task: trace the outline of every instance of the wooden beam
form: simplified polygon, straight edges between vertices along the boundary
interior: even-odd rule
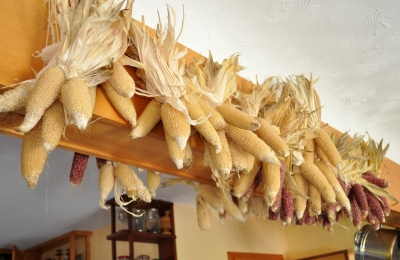
[[[102,89],[98,89],[93,119],[87,131],[82,132],[72,126],[67,129],[66,135],[68,139],[61,142],[59,148],[80,152],[109,160],[122,162],[139,167],[153,170],[210,184],[215,183],[211,178],[211,170],[203,165],[203,148],[202,143],[198,136],[194,136],[190,140],[194,155],[194,164],[190,167],[181,170],[177,169],[168,156],[164,138],[164,134],[161,123],[146,137],[134,141],[129,138],[130,126],[113,108]],[[0,85],[9,85],[35,77],[32,70],[39,71],[43,66],[43,62],[31,56],[35,51],[39,51],[45,46],[46,32],[47,7],[42,2],[25,0],[15,1],[0,0],[1,7],[0,12],[0,50]],[[395,175],[400,171],[400,165],[386,158],[384,162],[384,170],[382,177],[389,180],[393,185],[389,190],[395,197],[400,198],[399,184]],[[20,124],[23,117],[19,114],[7,114],[0,120],[0,133],[20,138],[21,134],[14,131],[14,127]],[[132,98],[139,116],[150,99],[136,95]],[[238,76],[238,88],[247,93],[252,87],[252,83]],[[188,48],[186,60],[191,61],[192,57],[200,59],[201,55]],[[392,209],[400,211],[400,205],[392,205]],[[137,80],[135,72],[131,70],[131,75]],[[179,44],[179,48],[183,49],[185,47]]]

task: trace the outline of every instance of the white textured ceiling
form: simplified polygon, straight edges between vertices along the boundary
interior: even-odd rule
[[[180,42],[205,56],[211,51],[215,60],[220,61],[235,53],[240,53],[241,65],[247,68],[239,74],[254,81],[257,75],[260,81],[269,76],[276,75],[283,77],[294,74],[311,74],[320,79],[316,86],[323,106],[322,119],[338,130],[361,134],[367,132],[377,140],[383,138],[385,143],[390,143],[389,158],[400,164],[400,136],[398,132],[400,125],[400,45],[400,1],[344,0],[314,1],[254,1],[189,0],[183,1],[135,0],[133,16],[137,19],[144,15],[148,26],[155,27],[158,9],[164,22],[166,17],[166,3],[170,4],[176,11],[179,23],[182,16],[182,3],[185,8],[185,24]],[[73,229],[94,229],[109,224],[109,215],[98,207],[97,169],[91,159],[82,187],[70,187],[68,179],[72,153],[58,149],[50,155],[46,169],[39,180],[38,186],[33,190],[28,189],[20,173],[19,158],[21,140],[0,135],[0,174],[2,178],[0,185],[0,248],[16,244],[23,249]],[[193,205],[194,193],[192,189],[180,185],[176,188],[160,190],[158,198]]]

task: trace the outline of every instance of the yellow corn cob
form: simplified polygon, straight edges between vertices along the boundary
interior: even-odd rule
[[[8,90],[1,95],[0,96],[0,112],[12,112],[20,109],[25,108],[27,100],[29,93],[32,88],[34,84],[30,82],[26,83],[23,83],[18,85],[12,89]]]
[[[205,114],[199,105],[194,99],[189,99],[192,97],[188,96],[186,97],[188,98],[182,98],[182,100],[188,110],[189,116],[190,116],[192,120],[202,120],[202,123],[193,126],[202,136],[207,142],[216,147],[216,153],[220,152],[222,148],[221,141],[217,132],[210,122],[207,118]]]
[[[133,176],[136,187],[137,195],[141,200],[148,203],[151,202],[151,195],[149,191],[143,183],[141,179],[137,176],[136,172],[131,168],[129,166],[129,168],[131,171],[132,176]]]
[[[213,167],[219,171],[222,175],[226,177],[230,174],[232,167],[232,160],[228,145],[224,131],[217,131],[219,137],[221,141],[222,148],[220,153],[216,153],[216,147],[210,144],[206,141],[204,142],[208,149],[213,163]]]
[[[262,163],[262,188],[264,195],[264,199],[267,205],[270,207],[273,205],[276,199],[281,186],[280,183],[281,183],[280,176],[280,164],[279,166],[274,164]]]
[[[308,203],[308,212],[311,217],[313,217],[317,216],[321,214],[321,210],[322,206],[321,196],[318,191],[313,185],[309,185],[308,188],[308,194],[309,198]]]
[[[137,193],[137,189],[135,181],[136,181],[133,175],[133,173],[130,167],[126,164],[120,163],[115,167],[114,172],[116,177],[121,184],[122,187],[125,191],[127,195],[133,199],[136,199],[138,194]]]
[[[147,183],[148,189],[152,197],[155,197],[156,195],[156,191],[160,184],[161,176],[161,174],[159,173],[157,173],[151,170],[147,170]]]
[[[209,115],[209,120],[215,129],[216,130],[223,130],[226,128],[227,124],[224,119],[222,115],[214,108],[209,104],[207,102],[205,98],[199,98],[198,100],[198,104],[199,104],[201,108],[208,117]]]
[[[181,112],[177,110],[168,103],[163,103],[161,107],[161,117],[165,133],[169,135],[172,139],[176,141],[180,149],[183,150],[185,147],[190,135],[190,125],[187,121],[185,115]]]
[[[53,151],[55,147],[57,147],[63,133],[66,124],[64,114],[63,106],[60,101],[56,100],[49,108],[47,108],[43,115],[42,122],[42,131],[41,135],[43,143],[44,148],[49,152]]]
[[[321,161],[316,161],[315,164],[321,171],[324,175],[333,189],[336,195],[336,199],[338,203],[344,207],[349,213],[351,210],[351,206],[350,202],[338,180],[334,173],[332,172],[327,164]]]
[[[253,157],[253,156],[246,152],[237,144],[230,138],[226,136],[229,149],[231,155],[232,165],[232,171],[238,172],[239,171],[247,170],[247,161],[249,156]]]
[[[82,77],[77,77],[71,79],[64,84],[61,89],[61,99],[68,116],[70,123],[75,124],[80,130],[84,130],[87,126],[88,122],[92,116],[93,110],[92,111],[93,105],[91,99],[88,85],[86,79]]]
[[[267,120],[263,118],[258,118],[259,121],[261,126],[255,132],[259,138],[260,138],[278,155],[276,156],[287,157],[289,154],[289,148],[276,131],[271,124],[269,124]]]
[[[314,139],[307,139],[307,143],[305,147],[304,146],[305,152],[304,151],[303,155],[305,161],[313,163],[314,161],[314,156],[315,146]]]
[[[339,170],[341,169],[342,159],[337,149],[326,131],[322,129],[320,129],[313,132],[317,135],[316,136],[315,140],[318,146],[324,153],[328,159],[330,163],[334,166]]]
[[[206,184],[198,184],[197,189],[198,192],[205,201],[220,214],[224,214],[224,206],[221,198],[219,193],[218,192],[216,187]]]
[[[115,61],[113,65],[113,70],[111,78],[106,81],[113,89],[113,90],[121,96],[126,98],[130,98],[134,95],[135,91],[135,83],[133,79],[119,61]]]
[[[113,190],[114,186],[115,179],[114,168],[110,161],[108,161],[100,167],[99,171],[99,175],[98,184],[100,192],[100,198],[99,203],[100,207],[104,209],[108,209],[110,207],[105,206],[105,201],[107,198],[110,192]]]
[[[300,171],[303,177],[312,185],[317,189],[321,196],[324,201],[328,203],[336,203],[336,197],[335,193],[333,189],[324,175],[318,168],[315,164],[307,162],[303,162],[301,166],[300,167]]]
[[[133,103],[131,99],[130,98],[126,98],[120,95],[116,92],[114,90],[107,82],[102,82],[102,86],[111,102],[111,103],[118,112],[123,118],[129,122],[130,122],[133,127],[136,125],[136,121],[137,117],[135,108]]]
[[[47,159],[48,153],[43,147],[43,143],[41,137],[41,127],[42,129],[41,121],[39,121],[34,128],[32,128],[29,132],[25,133],[23,137],[21,157],[21,171],[23,176],[27,183],[29,188],[33,188],[36,186],[39,176],[42,172],[44,168]]]
[[[177,169],[182,169],[185,156],[185,150],[181,150],[178,145],[176,141],[174,141],[165,131],[165,138],[169,156],[174,163],[176,165]]]
[[[91,111],[93,111],[96,103],[97,87],[98,86],[90,86],[89,89],[90,98],[91,106]]]
[[[29,93],[26,103],[26,113],[23,121],[21,125],[16,128],[16,131],[21,132],[27,132],[35,126],[40,119],[46,109],[56,100],[59,95],[61,88],[65,82],[65,78],[64,71],[59,66],[55,66],[47,69],[41,74],[37,80],[35,85]]]
[[[244,217],[242,213],[236,204],[234,203],[230,194],[224,194],[223,190],[219,188],[217,188],[217,191],[221,199],[224,206],[224,211],[229,215],[235,219],[239,221],[244,222]]]
[[[299,195],[297,195],[294,199],[294,205],[297,219],[301,220],[303,216],[306,209],[307,203],[307,199]],[[293,180],[294,180],[297,186],[297,188],[301,193],[302,194],[308,194],[308,183],[306,179],[300,174],[294,174],[293,176]]]
[[[183,161],[183,166],[188,167],[190,167],[192,165],[193,161],[193,155],[192,151],[189,141],[189,139],[185,147],[184,153],[185,153]]]
[[[248,200],[238,199],[238,206],[241,212],[244,214],[248,212]]]
[[[267,144],[259,138],[252,131],[239,128],[229,124],[226,130],[226,134],[235,142],[239,145],[246,151],[254,156],[258,159],[263,162],[280,165],[280,163],[278,159],[274,153]]]
[[[196,198],[196,207],[198,224],[200,228],[202,231],[206,231],[210,230],[211,226],[211,212],[207,205],[208,203],[199,195],[197,195]]]
[[[131,139],[135,139],[140,138],[146,136],[157,124],[161,119],[161,103],[155,99],[153,98],[146,106],[144,110],[137,120],[136,125],[132,130],[130,134]]]
[[[223,117],[225,121],[226,122],[231,125],[235,126],[239,128],[253,131],[257,130],[261,125],[260,124],[256,117],[251,116],[248,114],[235,108],[233,105],[225,104],[220,105],[222,106],[217,106],[216,109]]]
[[[259,160],[255,159],[255,161],[252,169],[246,174],[242,174],[238,173],[239,174],[234,174],[232,180],[232,193],[235,197],[240,198],[247,192],[253,183],[256,176],[261,168],[262,164]]]
[[[315,150],[315,153],[318,158],[322,161],[328,164],[330,164],[330,161],[329,160],[324,153],[320,147],[314,142],[315,148],[314,146]]]

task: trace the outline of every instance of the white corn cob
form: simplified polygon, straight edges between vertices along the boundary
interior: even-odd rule
[[[29,188],[33,188],[36,186],[39,176],[42,172],[44,168],[47,159],[48,153],[43,147],[43,143],[41,137],[41,130],[42,126],[40,120],[30,131],[24,134],[23,138],[21,156],[21,171],[23,176],[27,183]]]
[[[26,103],[26,112],[24,120],[20,126],[16,127],[16,131],[21,132],[27,132],[34,127],[41,118],[45,110],[56,100],[59,95],[61,88],[65,82],[66,78],[63,69],[58,66],[47,68],[39,77],[34,86],[29,93]]]
[[[187,121],[185,115],[181,112],[177,110],[168,103],[163,103],[161,107],[161,116],[165,133],[169,135],[172,139],[176,141],[180,149],[183,150],[185,147],[190,135],[190,125]]]
[[[135,108],[133,103],[131,99],[129,98],[124,97],[120,95],[111,87],[109,83],[103,81],[102,86],[111,102],[111,103],[118,112],[123,118],[129,122],[130,122],[133,127],[136,126],[136,121],[137,117]]]
[[[64,114],[63,106],[60,101],[56,100],[49,108],[47,108],[43,115],[42,122],[42,131],[41,135],[43,143],[44,148],[49,152],[53,151],[57,146],[60,140],[65,128],[66,124]]]
[[[93,105],[91,99],[89,88],[87,84],[87,80],[82,77],[77,77],[71,79],[64,84],[61,89],[61,99],[68,116],[70,123],[74,124],[81,130],[85,130],[89,120],[92,116],[93,110]]]
[[[29,83],[24,83],[20,84],[13,88],[9,90],[8,90],[1,95],[0,96],[0,112],[11,112],[16,111],[20,109],[25,108],[29,93],[32,88],[34,84],[35,83],[27,82]]]
[[[100,198],[99,203],[100,207],[104,209],[110,208],[104,205],[106,199],[112,190],[113,190],[114,186],[115,179],[114,168],[110,161],[108,161],[100,167],[99,171],[99,175],[98,184],[100,192]]]

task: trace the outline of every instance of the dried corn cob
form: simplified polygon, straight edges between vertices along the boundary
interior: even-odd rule
[[[43,143],[41,137],[41,127],[42,129],[41,121],[39,121],[34,128],[33,128],[28,132],[24,134],[23,138],[21,156],[21,171],[23,176],[27,183],[29,188],[33,188],[36,186],[39,176],[42,172],[44,168],[47,159],[48,153],[43,147]]]
[[[132,130],[130,134],[131,139],[135,139],[140,138],[146,136],[157,124],[161,119],[161,104],[158,100],[154,99],[152,99],[146,106],[144,110],[140,116],[138,117],[136,125]]]
[[[298,220],[302,219],[307,205],[307,198],[297,195],[294,199],[294,206],[296,214],[296,216]],[[308,183],[306,179],[300,174],[295,174],[293,175],[293,179],[297,185],[297,189],[303,194],[308,194]]]
[[[70,123],[74,124],[81,130],[85,130],[86,127],[93,113],[89,87],[85,78],[81,77],[77,77],[71,79],[64,84],[61,89],[61,99],[68,116]]]
[[[119,95],[125,98],[130,98],[134,95],[135,91],[135,83],[133,79],[126,70],[123,66],[121,62],[118,59],[117,61],[113,63],[113,72],[111,78],[106,81],[106,83],[110,85],[115,92]]]
[[[337,179],[340,184],[346,195],[346,197],[349,193],[351,189],[351,187],[348,183],[347,185],[339,175],[337,178]]]
[[[258,120],[254,117],[244,112],[239,110],[232,105],[226,104],[220,104],[222,105],[216,107],[216,109],[223,117],[225,121],[229,124],[237,127],[243,129],[254,131],[260,128],[260,124]]]
[[[169,156],[174,163],[176,165],[177,169],[182,169],[185,156],[185,150],[181,150],[178,145],[176,141],[174,141],[165,131],[165,138]]]
[[[339,170],[341,169],[342,159],[337,149],[326,131],[322,129],[319,129],[314,132],[316,136],[315,140],[318,146],[323,152],[326,156],[330,163],[334,166]]]
[[[95,107],[96,103],[97,87],[98,86],[90,86],[88,87],[90,98],[90,102],[91,106],[90,110],[93,111]]]
[[[181,112],[177,110],[168,103],[163,103],[161,107],[161,116],[165,133],[169,135],[178,145],[181,150],[184,150],[185,147],[190,135],[190,124],[186,120],[185,115]]]
[[[328,218],[330,221],[331,222],[335,221],[336,215],[336,205],[331,203],[327,203],[324,208],[325,208],[324,210],[325,214]]]
[[[64,112],[62,103],[57,100],[48,108],[47,108],[43,115],[42,122],[42,131],[41,135],[43,143],[44,148],[49,152],[53,151],[57,146],[60,140],[65,128],[66,124],[64,116]]]
[[[273,125],[269,124],[267,120],[263,118],[257,118],[260,123],[260,128],[255,131],[255,132],[259,138],[263,140],[277,155],[277,156],[286,157],[289,155],[289,149],[287,145],[272,126]]]
[[[369,182],[377,186],[382,188],[386,188],[390,187],[390,183],[386,180],[380,178],[376,176],[372,173],[371,172],[367,172],[363,174],[362,177],[363,178]]]
[[[217,148],[206,141],[204,141],[204,143],[207,147],[209,151],[212,161],[213,167],[220,173],[225,177],[226,177],[230,174],[232,167],[232,160],[228,145],[224,131],[218,131],[217,133],[221,141],[221,145],[222,149],[218,154],[217,152]]]
[[[312,217],[318,216],[321,212],[322,205],[321,196],[318,191],[313,185],[309,185],[308,194],[309,197],[308,202],[308,215]]]
[[[382,209],[384,213],[385,216],[389,216],[391,208],[390,210],[390,208],[389,204],[387,200],[388,199],[382,196],[378,196],[379,199],[382,205]]]
[[[115,167],[114,172],[116,177],[121,184],[127,195],[133,199],[136,199],[138,195],[137,193],[137,189],[134,176],[133,177],[133,173],[131,169],[127,164],[120,163]]]
[[[105,201],[109,194],[113,189],[115,180],[114,168],[110,161],[109,161],[105,163],[99,168],[99,175],[98,184],[100,192],[100,198],[99,203],[100,207],[104,209],[108,209],[110,207],[105,206]]]
[[[277,212],[278,209],[280,209],[281,203],[282,193],[282,189],[285,178],[286,172],[286,162],[281,157],[280,159],[280,164],[281,162],[280,171],[280,187],[278,193],[274,202],[271,207],[271,211],[276,212]]]
[[[358,229],[360,229],[361,228],[362,214],[359,206],[355,197],[353,193],[353,191],[352,190],[349,194],[349,199],[351,204],[352,212],[351,217],[352,215],[352,221],[354,226]]]
[[[224,206],[221,197],[216,188],[210,185],[206,184],[198,184],[197,189],[197,190],[201,196],[203,198],[208,202],[210,206],[216,210],[219,214],[223,214],[224,212]]]
[[[194,99],[189,96],[186,98],[181,98],[181,99],[185,105],[192,120],[201,120],[201,123],[193,126],[201,135],[207,142],[216,147],[216,153],[219,153],[221,151],[222,147],[221,141],[217,132],[210,122],[198,103],[195,103],[195,99]]]
[[[196,207],[198,224],[200,228],[202,231],[206,231],[210,230],[211,226],[211,212],[208,207],[208,203],[199,195],[197,195],[196,198]]]
[[[230,138],[226,135],[227,142],[228,144],[232,162],[232,171],[236,172],[244,170],[247,168],[247,164],[248,158],[246,158],[250,156],[253,157],[253,156],[246,152],[237,144]]]
[[[86,168],[88,162],[89,156],[85,154],[77,153],[79,152],[74,152],[74,154],[70,172],[70,182],[73,186],[77,186],[80,184],[83,179]]]
[[[261,182],[262,180],[262,176],[261,169],[260,169],[255,177],[253,182],[250,187],[246,192],[241,198],[240,200],[245,202],[249,202],[248,201],[253,194],[256,190],[258,186]]]
[[[136,186],[137,196],[143,201],[148,203],[151,202],[151,195],[149,191],[143,183],[141,179],[137,176],[136,172],[131,168],[129,167],[130,170],[134,180]]]
[[[16,111],[20,109],[25,108],[29,93],[32,88],[34,84],[35,83],[28,82],[27,83],[23,83],[19,84],[15,87],[9,90],[8,90],[1,95],[0,96],[0,112],[11,112]]]
[[[321,171],[324,175],[333,189],[336,195],[336,199],[338,203],[344,207],[349,211],[351,211],[351,207],[350,202],[346,194],[338,180],[334,174],[330,169],[327,164],[321,161],[318,161],[314,163]]]
[[[151,195],[151,197],[155,197],[156,195],[156,191],[160,184],[161,176],[162,175],[151,170],[147,170],[147,183],[148,189]]]
[[[129,98],[124,97],[120,95],[106,82],[105,81],[102,85],[102,86],[111,102],[113,106],[124,119],[131,123],[132,127],[136,127],[136,121],[137,117],[135,108],[133,103],[131,99]]]
[[[294,210],[293,197],[291,192],[284,186],[282,188],[282,197],[280,213],[280,218],[284,226],[288,225],[292,222]]]
[[[21,125],[16,128],[16,131],[21,132],[27,132],[33,128],[37,123],[40,119],[46,109],[55,101],[59,94],[62,86],[66,80],[63,69],[58,66],[45,69],[37,80],[34,86],[29,93],[26,103],[26,113],[23,121]]]
[[[333,189],[330,185],[328,181],[321,171],[318,168],[315,164],[307,162],[303,162],[301,166],[300,167],[300,171],[303,177],[312,185],[317,189],[321,196],[324,201],[328,203],[336,203],[336,197],[335,193]]]
[[[252,169],[246,174],[239,174],[241,173],[234,174],[232,182],[232,195],[238,198],[240,198],[249,190],[262,166],[261,162],[256,159],[254,160],[256,160]]]
[[[193,161],[193,155],[192,151],[189,141],[189,139],[185,147],[184,153],[185,153],[183,161],[183,166],[188,167],[190,167],[192,165]]]
[[[381,203],[375,195],[371,193],[368,189],[364,189],[368,204],[370,211],[376,216],[380,223],[384,223],[385,221],[385,215],[382,208]]]
[[[280,164],[279,166],[274,164],[263,163],[262,166],[262,188],[264,195],[264,199],[269,207],[271,207],[276,200],[276,198],[281,187],[281,183]]]
[[[198,103],[203,111],[209,118],[208,118],[210,122],[217,131],[219,130],[223,130],[226,128],[227,124],[224,119],[222,115],[214,108],[209,104],[208,104],[206,100],[202,98],[198,98]]]
[[[236,204],[234,203],[230,194],[224,194],[223,190],[219,188],[217,188],[217,191],[221,199],[224,206],[224,211],[229,215],[237,220],[242,222],[245,220],[243,215],[242,213]]]
[[[243,149],[251,154],[261,161],[264,162],[273,164],[280,165],[280,163],[278,159],[268,145],[267,145],[250,130],[246,130],[236,127],[232,125],[228,125],[226,132],[227,136],[228,136],[236,143],[242,147]]]
[[[357,183],[356,183],[352,185],[352,187],[351,191],[354,196],[361,211],[363,217],[367,217],[366,216],[368,213],[368,208],[369,210],[368,203],[368,202],[364,189],[361,184]]]

